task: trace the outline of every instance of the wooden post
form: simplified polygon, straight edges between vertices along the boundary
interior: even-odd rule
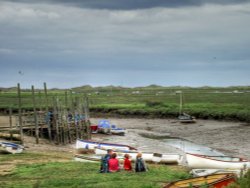
[[[60,120],[60,127],[59,125],[60,129],[59,128],[60,131],[60,143],[65,144],[64,141],[64,125],[63,112],[63,108],[61,103],[59,103],[58,106],[59,107],[58,110],[59,108],[58,113]]]
[[[17,86],[18,102],[18,115],[19,119],[18,117],[19,122],[20,138],[20,140],[22,144],[24,143],[23,134],[22,118],[21,102],[21,94],[20,83],[18,83]]]
[[[88,98],[85,94],[84,110],[85,114],[85,120],[86,130],[87,136],[86,134],[87,138],[87,139],[91,139],[91,134],[90,125],[89,108]]]
[[[71,105],[71,109],[73,110],[70,110],[74,113],[72,113],[74,117],[73,116],[74,120],[74,124],[75,130],[76,139],[80,138],[78,136],[78,129],[76,119],[76,113],[75,102],[72,95],[72,90],[70,93]]]
[[[53,121],[56,128],[56,141],[58,145],[60,140],[59,139],[59,133],[58,118],[58,110],[57,101],[53,96],[53,102],[54,100],[53,105],[54,103],[53,107],[54,105],[53,110]]]
[[[67,110],[68,104],[68,98],[67,91],[65,91],[65,105],[64,105]]]
[[[12,109],[10,106],[9,111],[9,117],[10,131],[10,137],[11,141],[13,138],[12,125],[12,121],[13,123],[12,118]]]
[[[39,144],[39,129],[38,125],[37,116],[36,104],[35,95],[34,87],[32,84],[32,94],[33,108],[35,125],[35,130],[36,144]]]
[[[40,89],[38,94],[39,98],[39,110],[41,113],[42,109],[42,104],[43,106],[42,97]]]
[[[48,116],[49,108],[48,100],[47,87],[45,81],[44,83],[44,90],[45,96],[46,110],[46,116]],[[49,117],[47,117],[48,119],[47,125],[48,127],[48,131],[49,141],[52,142],[51,127],[51,123],[53,122],[50,122]]]
[[[69,143],[72,143],[71,133],[70,128],[70,123],[68,122],[66,122],[67,126],[68,137]]]
[[[64,114],[66,118],[65,124],[66,124],[65,130],[66,129],[65,133],[67,132],[68,134],[67,135],[68,139],[67,139],[70,144],[72,140],[71,138],[70,125],[69,126],[70,122],[68,120],[69,111],[67,110],[69,109],[68,106],[68,93],[69,92],[65,91],[65,103]]]
[[[76,116],[77,114],[76,119],[76,124],[78,132],[78,138],[82,139],[82,132],[81,127],[82,129],[81,118],[81,111],[79,107],[80,102],[79,97],[76,97],[75,100],[76,105],[75,109],[76,107],[76,113],[77,111]]]
[[[182,115],[182,111],[183,103],[182,91],[180,91],[180,104],[179,115]]]

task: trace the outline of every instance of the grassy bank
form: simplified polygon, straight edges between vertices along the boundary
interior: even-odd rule
[[[92,105],[90,109],[93,114],[98,113],[102,113],[108,115],[117,115],[135,117],[140,116],[138,117],[159,118],[176,118],[179,113],[179,105],[175,104],[160,103],[156,105],[152,105],[148,106],[147,102],[144,104],[130,104],[132,105],[122,104],[117,105],[113,104]],[[226,120],[230,120],[250,122],[250,108],[239,104],[223,104],[217,105],[219,104],[205,103],[194,103],[192,104],[187,104],[183,109],[183,111],[197,118],[204,119]]]
[[[42,187],[46,188],[53,187],[80,187],[98,187],[102,188],[109,187],[109,188],[116,187],[134,187],[138,188],[141,187],[145,188],[146,187],[161,187],[163,182],[186,178],[190,176],[182,168],[178,167],[169,167],[165,165],[158,166],[154,165],[149,165],[149,171],[145,173],[123,172],[108,174],[102,174],[98,173],[99,164],[93,163],[67,162],[39,162],[41,163],[27,164],[20,164],[9,174],[4,176],[0,176],[0,187],[9,188],[25,188]],[[0,156],[1,160],[1,166],[4,162],[9,163],[14,161],[21,157],[23,159],[32,157],[36,157],[39,155],[25,153],[18,155],[12,155],[10,159],[7,159]],[[42,155],[39,157],[44,158],[44,156]]]
[[[0,155],[0,169],[6,168],[7,174],[0,174],[0,188],[52,188],[56,187],[65,188],[93,188],[91,187],[99,188],[114,188],[118,187],[121,188],[125,187],[138,188],[158,188],[168,182],[180,179],[184,179],[190,177],[186,170],[181,167],[161,165],[148,164],[149,171],[144,173],[126,172],[122,171],[117,173],[102,174],[98,173],[99,165],[98,163],[85,163],[70,161],[70,160],[63,162],[55,161],[58,155],[49,154],[45,152],[46,153],[25,153],[14,155]],[[250,184],[250,170],[245,177],[238,179],[237,183],[229,186],[229,188],[249,188]],[[63,153],[61,153],[61,157],[63,157]],[[12,170],[9,170],[10,166]]]
[[[69,108],[73,105],[83,101],[83,96],[88,96],[91,113],[96,113],[115,114],[123,116],[137,116],[163,118],[170,117],[177,117],[179,112],[180,90],[183,94],[183,111],[199,118],[206,119],[231,120],[250,122],[250,87],[206,88],[194,88],[172,87],[174,88],[160,87],[130,88],[103,87],[105,88],[90,88],[86,89],[82,88],[77,88],[70,90],[68,90],[66,95],[64,90],[50,90],[48,96],[49,106],[52,107],[55,102],[55,98],[63,106]],[[15,110],[17,110],[17,95],[15,91],[2,91],[0,94],[0,108],[2,111],[11,107]],[[28,89],[22,92],[22,107],[27,110],[32,110],[32,100],[31,93]],[[36,93],[37,108],[44,109],[46,103],[44,94],[42,90],[37,90]]]

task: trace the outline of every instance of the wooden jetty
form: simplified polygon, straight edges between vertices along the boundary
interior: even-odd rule
[[[65,95],[64,100],[55,96],[49,98],[46,83],[44,83],[44,89],[43,98],[40,90],[39,92],[35,90],[34,86],[31,87],[32,106],[32,109],[28,110],[24,110],[23,106],[26,106],[24,98],[21,91],[20,84],[17,84],[17,90],[16,103],[18,107],[18,112],[14,114],[11,107],[8,109],[9,121],[6,125],[0,125],[0,137],[9,137],[10,140],[19,140],[22,144],[25,142],[24,137],[24,133],[34,137],[38,145],[40,138],[47,138],[51,142],[58,144],[66,144],[71,143],[77,139],[91,139],[90,123],[89,118],[88,99],[86,95],[74,97],[70,91],[70,96],[68,96],[69,91],[65,91]]]

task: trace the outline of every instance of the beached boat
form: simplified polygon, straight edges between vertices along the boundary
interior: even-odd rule
[[[94,134],[98,132],[98,125],[92,124],[90,125],[91,133],[93,133]]]
[[[240,169],[192,169],[190,172],[190,173],[193,177],[197,177],[210,175],[215,174],[225,174],[227,173],[234,174],[238,177],[240,177],[244,175],[247,171],[248,170]]]
[[[155,162],[159,163],[172,164],[180,164],[182,162],[183,158],[183,156],[179,154],[164,154],[154,153],[153,156],[152,161]]]
[[[192,116],[188,115],[190,114],[183,113],[178,116],[178,120],[182,123],[195,123],[196,121],[196,119]]]
[[[96,155],[82,155],[76,154],[74,157],[74,159],[75,161],[84,162],[96,163],[100,163],[101,161],[102,156],[98,155],[100,156]],[[117,157],[117,158],[120,162],[123,161],[124,158],[123,157],[121,158],[122,157]]]
[[[74,158],[75,161],[84,162],[99,163],[100,163],[101,157],[102,156],[90,155],[75,155]]]
[[[126,129],[122,128],[111,128],[110,133],[111,131],[111,134],[117,135],[124,136],[126,132]]]
[[[138,153],[138,151],[125,150],[121,150],[117,149],[113,151],[117,154],[118,157],[124,157],[125,154],[129,154],[130,155],[130,159],[133,161],[137,160],[136,159],[136,157]],[[151,153],[139,152],[142,153],[142,157],[144,161],[152,161],[153,155],[153,153]],[[98,155],[103,155],[107,154],[107,150],[103,148],[95,148],[95,154]]]
[[[178,164],[182,161],[183,157],[181,155],[177,154],[164,154],[145,152],[139,152],[142,153],[142,157],[144,161],[159,163],[172,164]],[[127,151],[119,150],[114,150],[115,154],[116,152],[119,157],[124,157],[125,154],[129,154],[132,161],[135,161],[138,153],[137,151],[131,151],[125,150]],[[96,148],[95,150],[95,154],[98,155],[103,155],[107,153],[107,150],[102,148]]]
[[[188,167],[192,168],[210,169],[240,169],[249,168],[249,161],[246,161],[248,160],[237,157],[225,156],[210,156],[194,154],[186,153],[186,159],[188,166]]]
[[[14,144],[16,143],[6,142],[0,142],[0,153],[8,153],[12,154],[21,153],[23,152],[24,148],[22,145]]]
[[[110,133],[111,129],[111,125],[109,121],[107,120],[100,120],[98,123],[98,133],[109,134],[111,134],[111,131]]]
[[[108,149],[112,149],[116,150],[114,149],[123,150],[136,150],[136,148],[126,145],[119,144],[105,143],[93,141],[87,140],[83,140],[77,139],[76,144],[76,149],[95,149],[96,147]]]
[[[183,96],[182,91],[179,91],[180,97],[180,101],[179,114],[178,118],[179,122],[184,123],[195,123],[196,121],[195,117],[192,116],[186,113],[185,113],[182,111],[183,107]]]
[[[166,188],[186,188],[193,187],[198,188],[204,186],[204,187],[215,188],[220,188],[225,187],[232,183],[236,181],[236,178],[234,174],[217,174],[215,175],[205,176],[193,178],[172,182],[163,187]]]

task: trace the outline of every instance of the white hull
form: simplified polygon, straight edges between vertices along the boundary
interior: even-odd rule
[[[22,153],[24,148],[23,146],[17,144],[6,142],[0,142],[0,152],[13,154]]]
[[[183,159],[182,155],[176,154],[159,154],[155,155],[154,153],[148,153],[140,152],[142,153],[142,157],[144,161],[147,161],[159,163],[179,163],[177,164],[181,163],[182,159]],[[113,151],[120,157],[124,157],[125,154],[129,154],[132,161],[135,161],[137,156],[138,152],[132,151],[123,151],[115,150],[117,151]],[[107,151],[105,149],[95,148],[95,154],[99,155],[103,155],[107,154]]]
[[[96,163],[100,163],[101,161],[102,156],[92,155],[75,155],[74,159],[75,161],[84,162]],[[119,157],[116,158],[120,161],[123,161],[123,158]]]
[[[109,134],[111,133],[111,129],[109,128],[98,128],[98,133]]]
[[[77,140],[76,143],[76,149],[93,149],[98,148],[102,147],[101,148],[117,150],[117,149],[120,150],[128,150],[135,149],[129,146],[116,144],[95,142],[91,141],[83,140]]]
[[[162,163],[167,163],[172,164],[170,163],[180,164],[182,162],[183,158],[183,156],[178,154],[157,154],[159,153],[155,154],[157,153],[153,154],[152,162],[153,160],[153,162]]]
[[[197,177],[210,175],[215,174],[225,174],[227,173],[232,174],[232,173],[236,175],[238,176],[236,177],[240,177],[246,173],[246,170],[236,169],[193,169],[189,172],[194,176],[192,177]]]
[[[101,156],[89,155],[75,155],[74,159],[75,161],[84,162],[99,163],[101,159]]]
[[[249,163],[249,162],[245,160],[241,161],[240,158],[232,157],[220,156],[222,157],[216,157],[216,159],[208,156],[197,155],[186,153],[186,158],[188,166],[188,167],[193,168],[200,169],[242,169],[246,168]],[[238,158],[238,162],[237,160]]]
[[[133,161],[137,160],[136,159],[136,155],[137,157],[138,152],[134,151],[122,150],[123,151],[119,150],[114,150],[114,151],[117,155],[118,157],[123,158],[124,158],[125,153],[126,154],[129,154],[130,155],[130,159]],[[142,157],[144,161],[152,161],[153,155],[153,153],[143,153],[142,151]],[[101,148],[95,148],[95,154],[98,155],[103,155],[107,154],[107,150],[103,148],[99,149]]]
[[[125,135],[126,131],[125,129],[111,129],[110,132],[115,135]]]

